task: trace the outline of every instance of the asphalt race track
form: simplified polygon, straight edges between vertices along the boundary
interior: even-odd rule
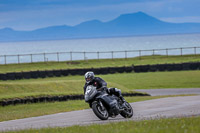
[[[200,95],[195,95],[197,96],[187,96],[171,97],[151,100],[132,103],[130,104],[133,108],[134,112],[134,116],[132,118],[128,119],[124,119],[123,117],[119,116],[115,118],[109,118],[109,120],[104,121],[100,120],[96,117],[91,109],[61,113],[55,114],[29,118],[0,122],[0,131],[14,130],[18,130],[32,128],[58,127],[70,126],[77,125],[82,125],[97,124],[113,122],[131,120],[153,119],[158,118],[178,117],[193,116],[200,115]]]
[[[200,94],[200,88],[190,88],[180,89],[176,89],[172,88],[174,89],[137,89],[134,91],[145,92],[151,95],[151,96],[155,96],[170,95],[178,95],[193,94]]]

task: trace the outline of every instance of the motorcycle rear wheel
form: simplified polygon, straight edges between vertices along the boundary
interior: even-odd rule
[[[107,120],[109,116],[108,112],[105,107],[102,108],[100,104],[96,101],[92,103],[92,109],[95,114],[99,119],[103,120]]]
[[[123,111],[119,114],[125,118],[131,118],[133,115],[133,110],[131,106],[128,102],[123,103],[125,104],[124,111]]]

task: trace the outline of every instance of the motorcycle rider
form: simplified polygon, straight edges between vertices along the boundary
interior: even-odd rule
[[[86,89],[88,85],[92,85],[96,87],[97,90],[105,91],[109,94],[111,95],[113,94],[120,98],[122,101],[123,102],[126,100],[122,97],[121,92],[121,90],[116,88],[107,88],[107,84],[103,79],[99,77],[95,77],[94,73],[91,71],[85,73],[85,78],[86,82],[84,86],[84,95],[86,90]]]

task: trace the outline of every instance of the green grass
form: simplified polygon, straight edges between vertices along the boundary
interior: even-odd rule
[[[95,132],[114,132],[118,133],[123,132],[127,132],[144,133],[142,132],[155,133],[159,132],[168,133],[195,133],[200,131],[199,122],[200,124],[200,117],[194,117],[190,118],[168,119],[128,122],[112,123],[105,125],[76,126],[65,128],[52,128],[33,130],[18,131],[21,132],[28,132],[32,133],[39,132],[43,133],[50,132],[54,133],[61,132],[88,132],[86,133]],[[109,87],[115,87],[119,88],[124,92],[132,91],[136,89],[170,88],[200,88],[200,71],[178,71],[176,72],[164,72],[132,73],[114,74],[102,75],[98,75],[107,81]],[[69,76],[67,77],[59,77],[40,79],[19,80],[11,81],[0,81],[0,100],[10,98],[47,95],[58,95],[79,94],[83,94],[84,76]],[[84,68],[99,67],[125,66],[147,64],[179,63],[183,62],[200,61],[200,55],[194,56],[189,55],[187,56],[172,56],[168,57],[164,56],[148,56],[144,57],[140,60],[139,58],[117,59],[112,60],[108,59],[104,60],[94,60],[70,62],[59,62],[61,63],[53,62],[40,63],[24,64],[18,64],[0,65],[0,73],[12,72],[27,71],[41,70],[64,69]],[[75,101],[44,103],[28,104],[12,106],[0,107],[0,121],[10,120],[57,113],[62,112],[66,112],[76,110],[80,110],[89,108],[87,103],[82,100],[77,100]],[[126,97],[127,102],[133,102],[153,99],[162,97]]]
[[[14,105],[6,106],[4,107],[0,106],[0,121],[12,120],[17,119],[30,117],[39,116],[45,115],[58,113],[62,112],[66,112],[70,111],[86,109],[88,108],[88,105],[82,100],[78,100],[74,101],[58,102],[44,103],[26,104],[19,105],[13,106]]]
[[[103,59],[97,60],[77,61],[69,62],[71,61],[65,62],[48,62],[32,63],[14,64],[0,65],[0,73],[15,72],[28,71],[45,70],[62,69],[66,69],[85,68],[91,68],[108,67],[125,66],[136,65],[153,64],[157,64],[174,63],[191,62],[195,62],[200,61],[200,55],[194,55],[174,56],[162,56],[156,55],[154,56],[145,56],[141,57],[141,60],[139,57],[123,59]]]
[[[154,120],[131,121],[120,122],[105,124],[104,125],[98,124],[87,126],[76,126],[60,128],[61,127],[52,128],[36,129],[32,129],[20,131],[15,131],[15,133],[28,133],[26,132],[33,133],[82,133],[199,133],[200,129],[199,122],[200,124],[200,117],[191,117],[189,118],[173,118]]]
[[[14,106],[13,105],[7,106],[4,107],[0,106],[0,121],[12,120],[17,119],[30,117],[39,116],[45,115],[58,113],[63,112],[67,112],[77,110],[88,109],[89,107],[89,105],[83,100],[77,100],[73,101],[59,102],[43,103],[27,104],[18,105]],[[167,97],[169,96],[155,96],[153,97],[149,96],[141,97],[143,96],[139,96],[135,97],[125,97],[126,100],[131,103],[132,102],[142,101],[147,100],[160,98]],[[186,95],[181,95],[184,96]]]
[[[132,73],[113,74],[103,75],[96,75],[105,79],[108,83],[108,87],[114,87],[118,88],[122,90],[122,92],[127,92],[134,91],[134,89],[143,89],[166,88],[200,88],[200,70],[195,71],[184,71],[168,72],[164,72]],[[33,96],[50,95],[58,95],[79,94],[83,94],[84,76],[69,76],[67,77],[58,77],[54,78],[36,79],[22,80],[8,81],[0,81],[0,99],[16,98],[21,97]]]

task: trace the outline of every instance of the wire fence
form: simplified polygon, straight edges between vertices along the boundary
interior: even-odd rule
[[[142,56],[155,55],[163,55],[167,56],[172,55],[188,55],[190,54],[195,55],[200,54],[200,47],[182,47],[180,48],[172,48],[160,49],[140,50],[136,50],[116,51],[107,51],[99,52],[101,51],[93,52],[64,52],[44,53],[27,54],[9,55],[0,55],[0,64],[10,64],[19,63],[17,64],[24,63],[44,62],[54,61],[58,62],[63,61],[71,61],[80,60],[99,59],[107,59],[126,58],[139,57],[139,60]]]

